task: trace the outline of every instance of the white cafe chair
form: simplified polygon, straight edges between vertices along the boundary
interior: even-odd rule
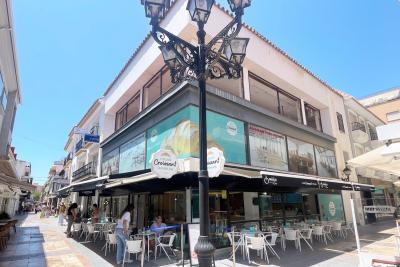
[[[137,260],[137,255],[142,252],[142,240],[126,240],[124,255],[123,260],[122,266],[124,267],[125,262],[126,258],[126,254],[135,254]]]
[[[76,233],[79,237],[79,235],[82,230],[82,225],[79,223],[73,223],[72,228],[72,234],[75,236]]]
[[[81,223],[82,229],[82,231],[79,237],[80,238],[82,238],[82,236],[86,236],[84,237],[86,238],[88,234],[88,229],[87,225],[88,227],[87,223]]]
[[[316,239],[320,241],[324,241],[327,246],[327,242],[326,237],[323,231],[323,226],[314,226],[313,229],[312,235],[316,237]]]
[[[342,228],[342,226],[341,222],[333,222],[331,226],[332,226],[331,230],[334,234],[343,238],[345,238],[344,231]]]
[[[298,231],[293,229],[284,229],[285,235],[285,248],[286,246],[286,241],[294,241],[296,249],[299,249],[301,252],[301,246],[300,239],[298,233]]]
[[[261,258],[262,260],[264,255],[269,265],[269,260],[266,248],[264,236],[252,237],[250,237],[246,236],[246,252],[248,259],[249,264],[251,264],[250,254],[250,250],[255,250],[258,252],[256,253],[261,253]]]
[[[115,251],[117,245],[117,241],[116,234],[107,234],[106,238],[105,249],[105,257],[107,254],[107,248],[110,252],[110,250],[112,246]]]
[[[268,235],[265,235],[265,241],[266,245],[271,252],[280,260],[280,258],[276,251],[275,251],[273,247],[276,245],[277,237],[278,239],[279,234],[274,232],[272,232]],[[271,239],[269,242],[267,239],[270,235]]]
[[[169,248],[172,252],[175,257],[176,255],[172,247],[173,247],[173,243],[176,236],[176,234],[174,233],[170,235],[163,235],[158,237],[157,240],[157,244],[155,248],[155,252],[154,256],[156,261],[157,251],[159,247],[160,249],[160,257],[163,250],[170,262],[171,260],[168,253],[167,254],[166,248]],[[166,238],[167,242],[163,242]]]
[[[100,231],[99,230],[95,230],[95,226],[90,224],[88,226],[87,224],[88,233],[87,233],[85,241],[87,241],[91,238],[93,238],[94,243],[95,242],[97,238],[100,233]]]

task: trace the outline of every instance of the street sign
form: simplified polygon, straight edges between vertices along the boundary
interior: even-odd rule
[[[99,135],[97,135],[85,134],[84,137],[84,141],[87,142],[95,143],[99,143]]]

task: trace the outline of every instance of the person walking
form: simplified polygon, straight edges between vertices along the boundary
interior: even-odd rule
[[[59,225],[63,226],[64,224],[64,219],[66,208],[65,204],[63,203],[61,203],[59,208],[59,212],[58,217],[59,215],[59,222],[58,220]]]
[[[77,218],[77,210],[78,206],[77,203],[72,203],[68,209],[67,214],[68,225],[67,226],[67,237],[72,237],[71,233],[71,229],[72,225]]]
[[[117,226],[116,227],[115,232],[117,239],[117,249],[116,260],[117,264],[121,264],[122,263],[125,251],[125,241],[129,238],[128,233],[131,215],[131,211],[135,208],[133,204],[128,204],[121,214],[117,222]]]

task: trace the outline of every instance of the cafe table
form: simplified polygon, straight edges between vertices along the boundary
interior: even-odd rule
[[[143,238],[144,236],[145,241],[143,245],[145,251],[145,253],[147,248],[147,259],[149,262],[150,256],[150,241],[152,236],[154,236],[154,240],[156,241],[156,232],[149,231],[146,231],[139,233],[135,236],[139,236]],[[147,246],[146,243],[146,238],[147,240]]]

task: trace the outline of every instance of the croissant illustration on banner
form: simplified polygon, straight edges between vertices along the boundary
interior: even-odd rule
[[[171,150],[177,157],[191,156],[195,157],[199,157],[199,125],[193,122],[188,119],[184,119],[176,124],[175,128],[172,129],[169,136],[165,139],[163,141],[161,145],[161,149]],[[216,147],[223,151],[222,147],[215,142],[208,134],[207,137],[207,147]]]

